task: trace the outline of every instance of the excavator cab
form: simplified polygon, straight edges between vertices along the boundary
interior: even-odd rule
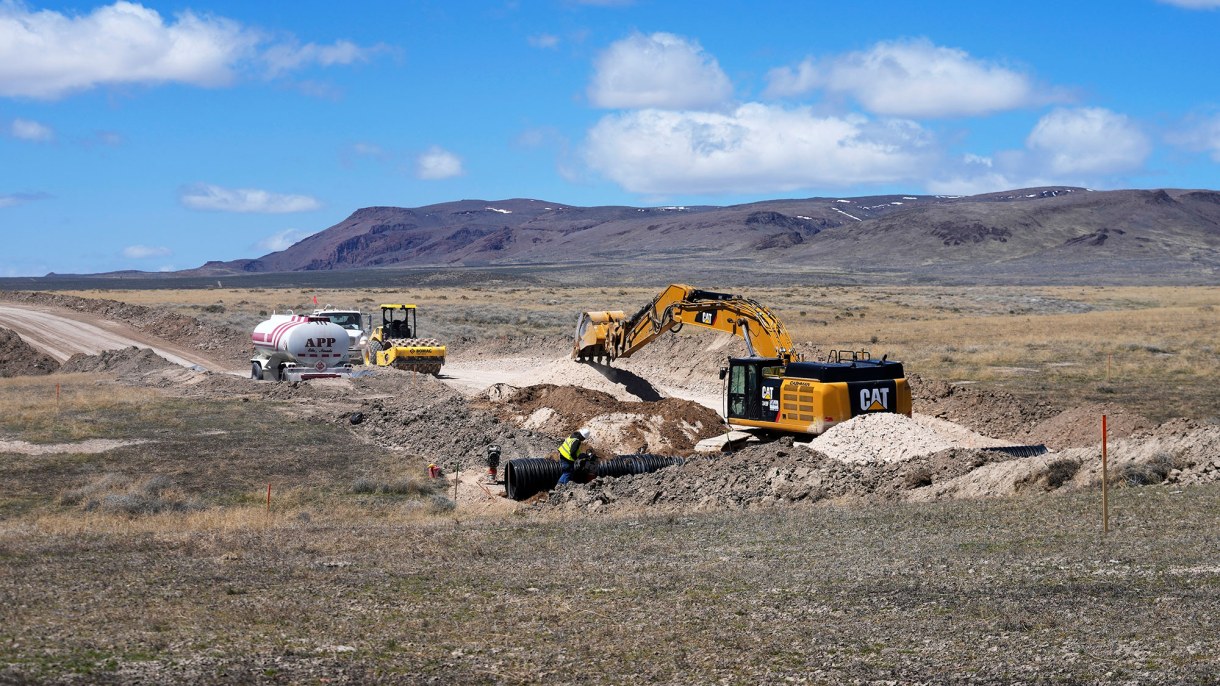
[[[782,361],[777,358],[746,357],[748,358],[730,358],[727,370],[728,386],[725,396],[726,400],[725,416],[729,419],[741,419],[755,421],[773,421],[779,409],[779,388],[782,382]]]

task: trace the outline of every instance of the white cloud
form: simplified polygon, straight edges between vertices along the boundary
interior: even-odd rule
[[[698,43],[669,33],[655,33],[647,36],[636,33],[613,44],[596,59],[594,76],[587,91],[590,102],[597,107],[623,109],[651,108],[674,109],[691,109],[713,107],[725,103],[732,95],[732,85],[714,57],[707,54]]]
[[[358,62],[366,62],[374,52],[381,51],[383,47],[362,48],[349,41],[338,41],[331,45],[320,45],[312,43],[301,45],[282,44],[270,47],[264,53],[262,59],[267,64],[268,72],[272,77],[313,64],[323,66],[348,65]]]
[[[50,197],[50,195],[45,193],[12,193],[8,194],[0,194],[0,209],[5,208],[14,207]]]
[[[527,38],[528,43],[533,47],[545,49],[554,49],[558,47],[560,43],[559,37],[551,34],[538,34]]]
[[[183,12],[174,23],[166,24],[156,11],[125,1],[98,8],[88,15],[66,15],[52,10],[30,11],[22,4],[7,2],[0,4],[0,95],[51,98],[103,84],[179,82],[202,86],[220,86],[232,81],[233,65],[252,50],[258,38],[234,21]]]
[[[799,96],[808,94],[817,88],[821,82],[812,58],[807,58],[795,67],[780,67],[770,70],[767,75],[768,85],[764,93],[765,97],[776,98]]]
[[[785,109],[751,102],[728,114],[647,110],[604,117],[587,135],[585,155],[590,167],[631,192],[654,195],[683,194],[784,192],[813,187],[847,187],[858,184],[888,183],[921,178],[935,154],[929,135],[915,123],[901,120],[873,120],[860,116],[836,117],[817,116],[808,108]]]
[[[278,194],[258,189],[230,189],[208,184],[197,184],[184,190],[180,196],[180,203],[189,209],[249,213],[288,213],[310,211],[320,208],[321,204],[317,199],[310,196]]]
[[[850,95],[871,112],[885,116],[928,117],[979,115],[1036,104],[1047,96],[1037,94],[1029,77],[1017,71],[972,57],[964,51],[935,45],[926,39],[877,43],[869,51],[849,53],[819,65],[808,58],[795,67],[782,67],[768,72],[768,97],[788,97],[805,95],[820,87],[830,93]]]
[[[360,156],[371,157],[381,159],[387,156],[386,151],[381,147],[372,143],[358,142],[353,144],[350,148],[351,153]]]
[[[231,84],[242,69],[258,65],[273,75],[312,65],[328,66],[361,61],[380,48],[364,49],[344,40],[328,45],[282,43],[272,44],[264,34],[230,19],[185,11],[167,21],[156,11],[134,2],[120,1],[94,9],[90,14],[67,14],[52,10],[35,11],[20,2],[0,0],[0,96],[52,99],[104,85],[181,83],[208,88]]]
[[[437,180],[460,176],[463,172],[462,160],[457,155],[442,148],[434,146],[419,156],[416,161],[416,177],[425,180]]]
[[[929,173],[928,191],[936,193],[971,194],[1029,187],[1060,185],[1107,187],[1127,173],[1140,171],[1151,151],[1151,143],[1137,125],[1124,115],[1097,108],[1056,109],[1039,120],[1027,138],[1024,149],[1000,151],[988,157],[967,154],[955,164],[947,164]]]
[[[50,127],[35,121],[17,118],[13,120],[10,128],[10,132],[13,137],[23,140],[35,142],[48,142],[54,140],[55,136],[54,132]]]
[[[345,168],[349,169],[367,160],[384,163],[392,159],[393,155],[389,151],[374,143],[359,141],[340,148],[339,153],[340,164]]]
[[[122,252],[123,256],[132,259],[146,259],[156,257],[166,257],[172,255],[172,250],[167,247],[158,246],[132,245],[124,248]]]
[[[1204,152],[1209,154],[1214,161],[1220,162],[1220,113],[1208,116],[1193,116],[1186,119],[1180,127],[1168,135],[1167,139],[1170,143],[1194,152]]]
[[[271,252],[277,252],[285,249],[293,245],[311,234],[306,232],[295,229],[286,229],[265,238],[257,243],[255,247]]]
[[[1207,10],[1220,8],[1220,0],[1158,0],[1159,2],[1187,9],[1198,9]]]
[[[1146,135],[1127,117],[1102,108],[1078,108],[1074,109],[1056,109],[1042,118],[1027,138],[1026,145],[1041,161],[1040,165],[1048,174],[1065,176],[1120,173],[1141,167],[1151,151],[1151,145]]]

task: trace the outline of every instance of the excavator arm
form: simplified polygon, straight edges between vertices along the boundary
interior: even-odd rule
[[[668,331],[676,331],[686,324],[729,333],[743,338],[751,357],[779,358],[784,364],[801,359],[793,350],[792,340],[781,321],[762,304],[743,296],[706,291],[682,284],[673,284],[664,289],[652,302],[628,318],[620,311],[592,311],[582,313],[578,319],[572,358],[581,361],[609,361],[630,355]]]

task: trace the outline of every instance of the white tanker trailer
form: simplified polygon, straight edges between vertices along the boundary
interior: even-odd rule
[[[269,319],[257,325],[251,336],[255,351],[251,361],[251,377],[256,380],[297,381],[314,378],[350,376],[354,370],[349,361],[349,338],[345,329],[324,317],[289,314],[273,314]]]

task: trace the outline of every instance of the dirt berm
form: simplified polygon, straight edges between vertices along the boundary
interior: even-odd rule
[[[726,454],[691,457],[686,464],[656,472],[557,488],[540,506],[551,508],[631,512],[644,508],[658,510],[746,509],[798,502],[901,501],[929,501],[1006,496],[1066,489],[1097,488],[1101,478],[1097,448],[1072,448],[1031,457],[1015,457],[999,451],[965,447],[951,433],[933,437],[919,420],[889,413],[856,417],[804,445],[788,438]],[[1175,420],[1111,443],[1109,480],[1117,487],[1190,485],[1220,480],[1220,427]],[[854,436],[854,449],[835,458],[818,450],[822,445],[841,446],[842,433]]]
[[[12,330],[0,326],[0,377],[7,377],[51,374],[61,366],[55,359],[34,349]]]

